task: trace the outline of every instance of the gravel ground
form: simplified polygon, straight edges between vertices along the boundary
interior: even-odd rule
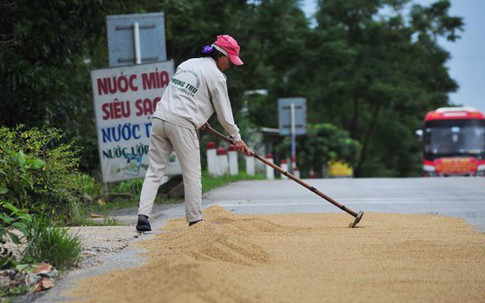
[[[131,226],[100,226],[78,227],[73,227],[69,229],[72,234],[77,234],[81,238],[82,244],[82,260],[78,267],[84,268],[99,264],[102,257],[108,254],[119,252],[125,248],[135,239],[136,234],[134,226],[130,225]]]
[[[83,259],[79,267],[86,268],[99,264],[101,259],[106,256],[120,251],[126,248],[132,242],[138,239],[135,229],[137,214],[137,208],[135,208],[112,211],[109,215],[117,221],[121,226],[94,226],[74,227],[70,228],[70,233],[80,235],[82,243],[82,253]],[[164,217],[167,210],[174,207],[174,205],[168,204],[159,205],[155,204],[150,217],[150,221],[154,230],[159,223],[159,217]]]

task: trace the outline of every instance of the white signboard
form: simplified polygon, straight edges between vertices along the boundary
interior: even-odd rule
[[[159,101],[174,72],[174,65],[173,60],[150,64],[145,64],[123,67],[95,70],[91,72],[94,105],[96,118],[99,154],[101,163],[103,182],[113,182],[144,177],[148,166],[148,158],[149,140],[152,116]],[[181,174],[181,167],[173,153],[166,175]]]

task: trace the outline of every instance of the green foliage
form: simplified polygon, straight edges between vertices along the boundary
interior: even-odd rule
[[[110,186],[110,192],[121,193],[130,193],[136,196],[140,193],[144,181],[143,177],[139,179],[135,179],[122,181],[118,183],[116,183]]]
[[[9,237],[14,244],[19,244],[21,239],[21,238],[12,232],[12,230],[19,230],[25,237],[27,225],[26,224],[31,221],[31,216],[24,210],[20,210],[10,203],[6,202],[0,202],[0,218],[1,222],[0,229],[0,241],[4,241],[7,236]]]
[[[67,269],[78,264],[81,257],[81,241],[78,235],[71,235],[66,228],[54,226],[50,226],[48,218],[40,216],[33,216],[31,221],[27,226],[27,246],[23,253],[23,261],[29,263],[35,263],[46,262],[53,265],[59,269]]]
[[[206,172],[204,170],[202,178],[202,189],[204,193],[216,188],[223,186],[229,183],[238,181],[247,180],[258,180],[265,179],[265,176],[261,175],[250,176],[243,172],[241,172],[237,175],[214,177],[211,176]]]
[[[104,34],[105,14],[112,6],[110,1],[91,0],[81,1],[43,1],[9,1],[1,5],[0,14],[0,83],[1,98],[0,107],[0,124],[12,127],[20,123],[32,126],[48,126],[60,128],[74,136],[82,134],[83,144],[89,151],[94,151],[96,144],[94,123],[85,123],[92,120],[93,115],[89,76],[90,66],[84,62],[96,45],[99,38]]]
[[[402,14],[410,10],[402,10],[410,1],[381,0],[369,1],[354,0],[350,1],[327,0],[319,2],[320,9],[317,14],[318,25],[316,29],[316,53],[326,53],[312,72],[316,80],[310,88],[310,98],[308,107],[315,109],[309,116],[310,121],[325,116],[325,120],[349,131],[352,138],[358,140],[362,145],[362,150],[354,171],[356,176],[410,176],[419,158],[418,144],[412,135],[427,111],[439,106],[446,106],[448,102],[447,94],[456,90],[458,86],[450,77],[445,66],[450,54],[437,44],[437,37],[445,36],[452,40],[457,38],[456,33],[462,29],[463,23],[461,18],[448,16],[449,1],[438,1],[428,7],[413,5],[408,17]],[[384,16],[378,13],[384,8],[389,12]],[[396,148],[396,142],[401,142],[401,148]],[[412,161],[415,163],[404,163],[400,161]]]
[[[20,286],[5,290],[1,289],[0,290],[0,297],[9,296],[13,296],[11,297],[22,295],[32,291],[32,287],[31,286],[23,285],[21,286]],[[8,300],[10,299],[6,299],[6,301],[2,301],[2,303],[12,303],[13,301]]]
[[[130,203],[124,204],[120,204],[115,202],[115,203],[110,202],[110,203],[102,205],[97,204],[83,205],[78,202],[72,202],[69,207],[70,211],[70,220],[64,225],[73,226],[115,226],[120,225],[115,218],[110,217],[108,214],[109,210],[124,208],[132,208],[138,205],[137,201],[130,201]],[[102,213],[102,220],[96,220],[90,217],[91,212]]]
[[[22,238],[27,237],[28,233],[28,225],[31,221],[31,216],[24,210],[20,210],[10,203],[4,201],[0,201],[0,244],[5,244],[8,240],[17,245],[21,242]],[[6,248],[2,247],[0,250],[0,269],[13,267],[16,263],[15,257],[12,252]],[[21,232],[19,235],[13,231]]]
[[[318,176],[321,176],[321,170],[330,161],[335,160],[342,161],[354,166],[357,162],[361,147],[359,142],[350,138],[349,134],[344,130],[339,128],[334,125],[326,123],[324,124],[309,125],[306,130],[306,134],[302,136],[297,136],[296,148],[298,165],[302,175],[307,176],[312,169]],[[291,158],[291,142],[289,136],[276,148],[279,152],[283,153],[285,158]]]
[[[20,201],[25,201],[28,197],[28,190],[32,190],[34,182],[32,176],[33,171],[41,169],[46,163],[38,158],[31,158],[27,156],[21,151],[16,152],[11,150],[5,145],[0,142],[0,163],[2,164],[0,172],[0,243],[3,244],[10,241],[17,246],[20,242],[21,238],[26,235],[26,224],[31,220],[29,214],[24,210],[17,208],[21,206]],[[8,268],[16,264],[14,254],[6,248],[0,249],[0,268]],[[15,231],[15,230],[21,233],[20,237]]]
[[[167,57],[174,60],[176,65],[191,57],[197,56],[201,47],[213,42],[217,34],[231,34],[239,41],[244,65],[227,71],[231,102],[238,124],[257,127],[277,127],[277,98],[301,96],[307,98],[308,120],[311,124],[330,123],[349,132],[351,137],[361,143],[362,148],[355,167],[356,176],[413,175],[419,156],[418,146],[412,135],[426,112],[437,107],[449,105],[448,94],[457,90],[457,83],[449,76],[446,64],[450,56],[438,43],[440,37],[456,42],[464,26],[462,18],[449,15],[450,0],[438,0],[426,6],[416,5],[410,0],[319,0],[315,27],[311,27],[300,8],[298,0],[238,1],[213,0],[117,1],[86,0],[82,1],[50,1],[46,4],[29,1],[11,1],[0,9],[0,92],[0,124],[12,127],[19,124],[60,127],[70,137],[79,137],[83,150],[81,168],[86,171],[96,168],[99,162],[96,147],[96,136],[89,75],[89,70],[107,67],[107,45],[105,29],[105,15],[164,12]],[[239,111],[244,102],[244,91],[261,88],[269,89],[269,96],[250,98],[248,121],[243,121]],[[395,148],[396,135],[403,144],[403,148]],[[406,165],[401,161],[414,161]],[[383,141],[392,136],[392,141]]]
[[[28,198],[27,190],[32,190],[34,187],[34,182],[32,178],[32,173],[34,170],[38,170],[45,166],[45,162],[39,159],[27,157],[22,151],[13,151],[0,143],[0,150],[3,150],[5,158],[0,161],[4,164],[4,168],[0,170],[0,174],[3,175],[2,180],[0,183],[0,195],[3,195],[7,200],[20,206],[21,202]]]
[[[75,188],[79,189],[80,192],[83,193],[83,197],[80,199],[88,204],[91,203],[93,199],[102,195],[102,184],[93,177],[88,175],[84,173],[76,173],[78,174],[73,174],[73,178],[72,182],[73,182]]]
[[[77,170],[79,163],[79,148],[74,145],[74,141],[65,141],[63,133],[59,130],[45,127],[41,129],[35,128],[27,129],[21,125],[12,130],[5,127],[0,127],[0,138],[4,138],[0,142],[0,158],[5,165],[2,169],[4,175],[0,180],[0,188],[2,188],[2,196],[17,207],[29,209],[32,213],[43,213],[54,219],[68,220],[69,211],[67,207],[71,201],[80,200],[83,196],[85,188]]]

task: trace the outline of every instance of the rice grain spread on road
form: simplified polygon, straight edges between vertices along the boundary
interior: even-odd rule
[[[485,234],[474,230],[461,219],[431,215],[366,213],[358,228],[351,229],[346,226],[353,218],[343,213],[292,214],[270,215],[236,215],[216,205],[205,210],[205,222],[189,228],[183,219],[171,220],[154,238],[136,243],[143,247],[148,257],[146,263],[134,268],[110,272],[80,281],[68,295],[75,302],[142,302],[146,303],[157,302],[482,302],[485,295]]]

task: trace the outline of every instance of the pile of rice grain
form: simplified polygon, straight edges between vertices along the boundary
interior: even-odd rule
[[[344,213],[334,214],[235,215],[215,205],[205,210],[205,222],[189,227],[183,219],[170,221],[155,238],[137,243],[146,249],[147,262],[140,267],[106,273],[100,276],[84,279],[68,294],[75,300],[70,302],[145,302],[392,302],[483,302],[485,279],[485,234],[475,231],[461,219],[429,215],[414,215],[366,213],[358,228],[346,228],[353,218]]]

